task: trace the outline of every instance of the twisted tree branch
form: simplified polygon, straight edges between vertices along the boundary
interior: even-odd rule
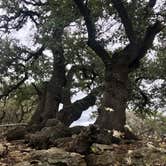
[[[26,72],[25,75],[23,79],[16,84],[12,86],[7,90],[6,89],[6,93],[5,91],[4,93],[0,95],[0,100],[5,97],[7,97],[10,93],[14,91],[22,85],[28,78],[28,76]]]
[[[135,42],[136,38],[133,27],[132,22],[127,12],[126,8],[125,8],[123,3],[122,0],[111,0],[111,1],[113,5],[117,11],[119,15],[119,16],[121,19],[122,23],[124,26],[126,33],[127,36],[130,42],[133,43]]]
[[[31,0],[27,1],[29,0],[22,0],[25,4],[35,6],[43,6],[48,4],[47,0],[46,2],[39,1]]]
[[[154,24],[149,26],[147,29],[143,39],[140,43],[141,43],[139,47],[138,53],[130,59],[132,59],[132,60],[130,64],[131,67],[134,63],[135,63],[139,62],[146,54],[148,50],[152,47],[155,36],[165,27],[157,20]]]
[[[95,24],[93,20],[93,18],[91,14],[91,12],[87,5],[88,4],[83,2],[85,1],[81,0],[74,0],[74,1],[78,8],[81,14],[84,18],[86,27],[87,27],[88,35],[88,43],[87,43],[90,48],[100,57],[105,65],[108,65],[110,61],[111,58],[110,57],[108,53],[96,38],[96,29]]]
[[[157,0],[149,0],[148,5],[149,8],[153,8],[156,4]]]
[[[77,120],[81,117],[83,111],[87,110],[89,107],[94,105],[96,101],[97,95],[97,94],[101,92],[101,89],[104,87],[98,87],[91,91],[91,93],[90,93],[85,97],[79,100],[78,100],[67,107],[64,108],[57,113],[57,118],[63,123],[67,126],[68,126],[72,125],[70,124]]]

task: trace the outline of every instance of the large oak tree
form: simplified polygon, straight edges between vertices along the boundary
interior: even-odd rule
[[[105,68],[105,77],[103,81],[105,86],[103,101],[103,104],[99,111],[99,115],[96,122],[101,128],[112,129],[123,131],[126,121],[125,111],[127,106],[128,96],[128,92],[129,74],[135,71],[139,66],[141,59],[145,57],[148,50],[152,48],[154,40],[157,34],[161,32],[164,27],[160,18],[155,17],[155,13],[153,9],[156,5],[157,1],[150,0],[149,2],[136,1],[126,1],[118,0],[120,1],[113,0],[105,2],[108,7],[108,14],[114,15],[118,14],[117,19],[119,19],[124,28],[125,34],[127,38],[127,44],[120,50],[114,51],[111,55],[107,50],[101,43],[97,38],[97,34],[95,20],[93,16],[93,7],[94,6],[90,7],[90,1],[78,0],[74,0],[76,5],[84,19],[88,34],[88,39],[87,43],[90,48],[99,56],[104,64]],[[132,6],[134,9],[132,14],[128,8]],[[114,9],[114,12],[110,11]]]

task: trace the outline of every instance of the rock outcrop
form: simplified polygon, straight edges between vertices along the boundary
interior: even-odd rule
[[[109,145],[102,144],[96,143],[92,143],[87,154],[82,155],[78,153],[73,152],[69,152],[65,149],[54,147],[44,150],[36,150],[28,147],[27,145],[20,141],[14,141],[10,143],[6,142],[0,143],[0,165],[5,166],[63,166],[119,166],[138,166],[149,165],[149,166],[160,165],[162,166],[166,165],[166,147],[165,143],[157,146],[151,142],[137,141],[130,143],[113,144]],[[66,142],[70,138],[64,138],[67,140],[58,140],[61,142]]]
[[[47,150],[37,150],[31,153],[30,156],[29,161],[25,161],[17,164],[15,166],[49,166],[87,166],[86,162],[83,155],[79,155],[81,154],[67,152],[61,149],[57,148],[54,147]]]

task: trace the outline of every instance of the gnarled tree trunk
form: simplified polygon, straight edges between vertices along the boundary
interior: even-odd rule
[[[39,123],[45,123],[48,119],[53,118],[55,118],[58,111],[60,102],[61,102],[62,90],[65,85],[65,61],[63,53],[63,46],[62,42],[63,28],[59,28],[59,29],[54,30],[53,34],[52,39],[54,42],[49,45],[51,52],[52,50],[53,58],[53,69],[51,78],[47,85],[43,87],[40,94],[39,95],[39,102],[38,107],[32,118],[30,123],[32,124]]]
[[[130,68],[138,64],[142,58],[146,55],[147,50],[152,47],[155,36],[161,31],[163,27],[160,21],[157,20],[154,24],[150,24],[146,26],[144,35],[142,37],[136,33],[132,20],[122,0],[111,0],[111,4],[116,10],[120,18],[125,30],[126,35],[129,41],[129,43],[125,48],[120,51],[118,50],[114,52],[112,56],[109,55],[109,53],[101,43],[97,39],[97,34],[96,27],[92,13],[89,7],[87,1],[85,4],[84,0],[74,0],[76,5],[84,19],[88,34],[88,40],[87,45],[96,53],[98,57],[100,57],[104,64],[106,69],[105,72],[105,90],[104,94],[103,107],[100,112],[98,118],[96,122],[100,127],[110,129],[115,129],[123,131],[125,123],[125,110],[127,102],[127,85],[129,69]],[[151,6],[151,2],[150,0],[149,11],[153,8],[156,3],[156,0]]]
[[[109,68],[106,69],[105,74],[105,87],[104,94],[103,105],[99,112],[99,115],[97,121],[96,119],[96,124],[97,124],[102,128],[111,129],[109,130],[114,129],[122,131],[124,131],[124,127],[126,120],[125,109],[126,109],[128,93],[128,86],[127,88],[128,82],[128,69],[127,65],[112,65],[112,66],[109,70]]]
[[[63,53],[63,45],[62,41],[63,33],[63,27],[61,27],[61,28],[54,31],[52,40],[54,41],[49,47],[52,52],[53,56],[53,70],[51,78],[49,82],[47,82],[45,86],[44,86],[39,94],[39,100],[38,107],[31,120],[30,125],[35,124],[41,124],[44,126],[46,121],[53,118],[57,119],[63,123],[67,127],[71,125],[71,123],[79,119],[83,111],[94,105],[96,100],[96,93],[100,92],[98,91],[94,91],[82,99],[79,100],[73,103],[71,101],[71,95],[70,91],[72,84],[73,79],[72,79],[76,70],[82,70],[83,66],[75,66],[71,68],[72,69],[67,72],[65,70],[65,59]],[[62,103],[64,108],[59,111],[59,104]]]

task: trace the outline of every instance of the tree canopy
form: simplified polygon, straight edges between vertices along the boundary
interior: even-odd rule
[[[128,0],[118,1],[113,0],[109,1],[97,0],[90,1],[76,0],[72,1],[66,0],[61,1],[57,0],[8,0],[10,1],[1,0],[0,3],[1,10],[0,21],[1,39],[0,44],[0,54],[1,52],[0,63],[1,99],[19,96],[20,88],[26,96],[26,87],[33,89],[31,95],[34,96],[38,95],[43,88],[43,84],[50,81],[54,74],[59,77],[56,81],[63,75],[63,81],[58,84],[62,87],[63,93],[60,102],[65,105],[63,100],[69,100],[66,102],[71,103],[71,99],[78,91],[82,91],[88,94],[95,92],[97,99],[96,104],[100,107],[103,102],[102,98],[104,83],[104,79],[106,74],[104,70],[117,63],[119,64],[126,59],[130,70],[133,70],[129,75],[129,96],[127,100],[127,108],[142,113],[150,112],[165,107],[165,77],[166,70],[165,61],[165,9],[166,3],[161,0],[156,1],[152,0],[148,1],[137,0],[126,1]],[[11,34],[24,30],[27,26],[31,26],[32,35],[31,39],[32,46],[26,45],[20,40],[14,38]],[[62,68],[59,76],[57,72],[60,64]],[[64,98],[68,95],[68,99]],[[98,92],[96,94],[96,87]]]

